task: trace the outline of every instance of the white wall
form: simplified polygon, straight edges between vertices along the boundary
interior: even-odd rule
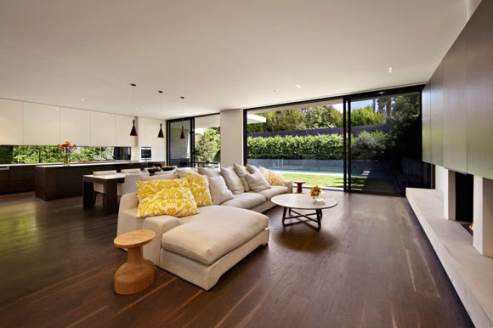
[[[67,108],[49,105],[14,100],[0,99],[0,145],[52,145],[67,141],[83,146],[136,146],[137,138],[129,136],[132,125],[133,116],[118,115],[95,111]]]
[[[235,163],[243,163],[243,110],[237,109],[239,110],[232,110],[222,111],[220,114],[221,149],[221,166],[229,166]]]
[[[163,120],[154,119],[142,117],[139,117],[137,126],[138,142],[138,147],[152,147],[152,161],[165,161],[166,157],[165,145],[165,138],[157,138],[159,132],[160,124],[163,124],[163,132],[166,137],[166,128]]]

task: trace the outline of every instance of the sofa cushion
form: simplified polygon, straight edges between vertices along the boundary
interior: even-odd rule
[[[235,171],[239,177],[244,187],[244,191],[246,192],[250,191],[250,188],[247,181],[245,176],[249,174],[249,173],[245,166],[240,164],[234,163],[233,167]]]
[[[258,192],[270,188],[269,184],[263,175],[259,172],[254,172],[256,173],[249,174],[245,176],[246,180],[247,181],[249,185],[251,190]]]
[[[160,177],[160,179],[152,180],[147,180],[137,181],[137,191],[136,193],[140,203],[144,198],[151,196],[164,189],[182,187],[189,188],[189,183],[186,178],[176,179],[168,179]]]
[[[212,205],[212,200],[209,188],[208,178],[205,176],[197,174],[187,174],[186,178],[188,180],[191,191],[196,202],[198,207]]]
[[[143,218],[153,216],[168,215],[178,217],[184,217],[193,215],[198,213],[197,204],[191,191],[190,188],[180,187],[173,187],[160,190],[151,196],[146,197],[139,202],[137,214],[139,218]]]
[[[241,208],[245,209],[249,209],[257,206],[261,204],[267,200],[266,197],[258,193],[250,192],[240,194],[236,195],[235,194],[233,199],[227,201],[222,203],[221,205]]]
[[[217,168],[205,168],[199,167],[198,169],[198,173],[202,175],[205,175],[209,177],[216,177],[221,175],[220,172],[221,171]]]
[[[277,195],[287,193],[288,191],[288,187],[284,186],[271,186],[271,188],[264,190],[260,191],[259,193],[263,195],[269,200],[273,197]]]
[[[233,194],[227,187],[223,177],[221,176],[217,176],[215,177],[208,177],[209,181],[209,186],[213,204],[218,205],[226,201],[230,200],[234,198]]]
[[[239,194],[245,192],[243,184],[241,180],[233,168],[234,167],[227,167],[225,168],[221,168],[221,174],[223,177],[228,187],[233,193],[234,194]]]
[[[161,240],[163,249],[183,256],[206,265],[210,265],[228,253],[241,246],[268,227],[268,219],[265,215],[251,211],[235,208],[220,206],[210,206],[202,208],[200,213],[192,217],[191,221],[187,224],[183,224],[163,234]]]

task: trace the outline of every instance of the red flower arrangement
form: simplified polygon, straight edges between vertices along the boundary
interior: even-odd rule
[[[64,165],[68,165],[70,160],[70,154],[73,150],[77,148],[77,146],[76,145],[69,142],[70,141],[65,141],[65,142],[61,144],[57,144],[56,146],[63,151],[64,155]]]

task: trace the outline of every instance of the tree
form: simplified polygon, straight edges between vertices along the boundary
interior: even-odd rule
[[[213,162],[217,160],[217,156],[219,152],[220,148],[220,136],[216,128],[208,128],[204,133],[198,140],[195,145],[196,157],[197,161],[206,162]]]
[[[376,125],[380,125],[384,123],[385,119],[383,114],[379,112],[375,112],[371,106],[366,107],[351,111],[351,122],[352,126]]]

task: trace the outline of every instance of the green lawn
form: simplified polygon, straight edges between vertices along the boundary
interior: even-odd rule
[[[338,176],[324,175],[309,174],[297,173],[282,173],[283,177],[288,180],[293,181],[304,181],[306,185],[310,186],[317,185],[321,187],[343,188],[344,184],[343,175]],[[362,177],[352,177],[351,183],[354,188],[363,188],[366,178]]]

